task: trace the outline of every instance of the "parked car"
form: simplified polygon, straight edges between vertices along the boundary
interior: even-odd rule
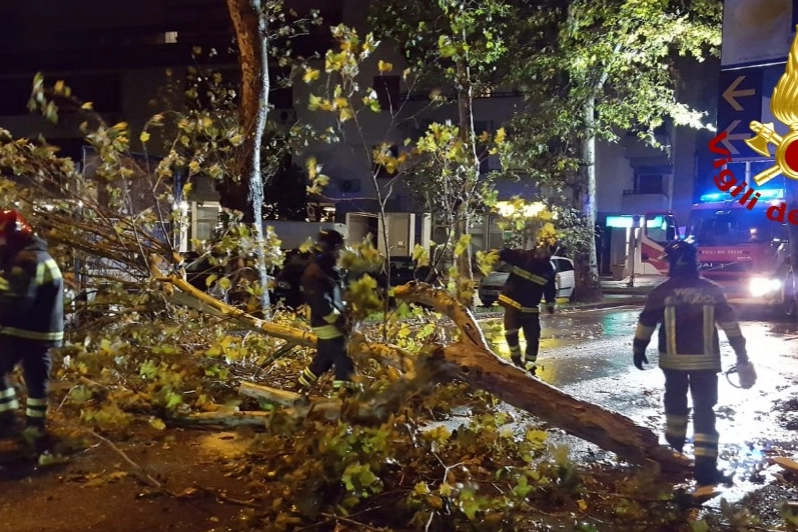
[[[478,292],[479,298],[484,306],[490,306],[497,301],[498,297],[508,278],[512,266],[506,263],[502,263],[499,267],[481,280],[479,285]],[[555,283],[557,288],[557,298],[570,300],[573,294],[575,282],[574,265],[572,260],[564,257],[554,256],[551,261],[556,273]]]

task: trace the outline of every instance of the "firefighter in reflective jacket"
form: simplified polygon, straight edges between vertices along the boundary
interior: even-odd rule
[[[42,441],[46,435],[45,428],[50,371],[51,367],[50,348],[61,346],[63,339],[63,284],[61,271],[49,253],[46,242],[35,235],[31,227],[17,211],[0,209],[0,435],[10,435],[14,429],[17,409],[19,405],[10,377],[16,365],[21,363],[27,390],[26,411],[27,433],[33,440]]]
[[[298,380],[301,387],[310,388],[320,376],[334,367],[336,376],[332,386],[337,390],[353,390],[352,379],[354,372],[354,365],[347,352],[347,342],[350,331],[350,326],[345,313],[345,307],[342,297],[342,280],[337,264],[344,241],[341,234],[332,230],[320,232],[317,242],[317,253],[314,260],[306,268],[300,282],[303,299],[310,309],[310,322],[312,330],[317,336],[317,352],[311,363],[303,372]]]
[[[556,297],[555,272],[551,262],[550,249],[542,243],[530,250],[516,249],[504,249],[500,251],[500,259],[512,267],[504,287],[498,298],[499,304],[505,308],[504,319],[505,337],[509,347],[513,363],[535,375],[541,329],[539,316],[541,299],[545,296],[546,306],[549,313],[554,313]],[[526,343],[525,356],[522,361],[519,334],[519,330],[523,330]]]
[[[685,443],[688,420],[688,389],[692,397],[694,430],[695,478],[698,485],[710,485],[731,481],[717,469],[718,435],[715,426],[714,408],[718,399],[718,374],[721,370],[719,341],[716,323],[723,329],[736,355],[739,364],[747,362],[746,344],[734,311],[728,303],[721,287],[699,275],[696,247],[686,241],[676,241],[666,245],[664,257],[669,263],[669,279],[651,291],[639,319],[633,343],[633,362],[639,370],[648,362],[645,352],[657,324],[661,323],[659,331],[659,365],[665,376],[664,404],[666,420],[665,439],[676,451],[681,452]]]

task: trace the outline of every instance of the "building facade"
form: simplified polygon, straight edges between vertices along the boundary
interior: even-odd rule
[[[7,2],[0,6],[0,125],[16,136],[43,136],[79,162],[83,156],[83,144],[76,120],[65,114],[57,126],[29,113],[26,106],[34,73],[42,70],[49,80],[63,79],[81,99],[94,102],[94,107],[110,122],[126,121],[131,125],[134,140],[145,121],[160,110],[154,99],[170,79],[181,78],[191,64],[194,47],[217,50],[212,66],[231,72],[236,71],[232,26],[223,0],[141,0],[132,4],[97,0],[30,0],[26,2]],[[335,221],[344,222],[348,213],[378,212],[378,198],[383,198],[386,211],[417,213],[408,190],[390,175],[376,172],[371,156],[372,147],[385,143],[401,151],[405,138],[419,134],[430,121],[457,120],[454,106],[425,111],[429,99],[413,99],[401,78],[403,59],[395,50],[384,47],[361,67],[361,83],[372,86],[383,102],[402,102],[401,114],[386,110],[366,115],[361,132],[348,131],[341,143],[312,146],[312,153],[331,179],[324,196],[316,202],[314,216],[321,218],[334,212]],[[683,226],[690,209],[695,169],[696,133],[687,129],[666,127],[658,139],[667,149],[650,149],[634,137],[621,133],[619,143],[598,143],[597,164],[599,227],[606,226],[607,217],[673,209]],[[295,0],[289,3],[299,12],[319,6],[326,24],[298,43],[306,56],[330,48],[329,26],[341,22],[363,29],[367,17],[363,2],[355,0]],[[307,110],[308,98],[319,86],[300,84],[271,93],[272,117],[287,127],[297,121],[323,127],[329,116]],[[474,100],[475,130],[494,133],[522,102],[519,94],[495,93]],[[212,184],[199,182],[191,196],[192,237],[207,236],[219,205]],[[605,274],[620,260],[618,237],[606,229],[601,240],[601,265]],[[498,247],[500,236],[489,219],[474,227],[474,245],[478,248]],[[500,199],[510,199],[513,195],[530,196],[538,191],[532,183],[496,183]],[[380,72],[377,65],[379,59],[395,64],[393,72]],[[482,170],[493,170],[498,162],[489,157]],[[712,102],[698,102],[702,108],[713,109]],[[301,167],[305,154],[293,158]],[[418,230],[424,217],[416,216]]]

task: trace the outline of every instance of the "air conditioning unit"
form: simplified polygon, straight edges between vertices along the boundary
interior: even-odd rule
[[[276,117],[277,122],[281,124],[294,124],[297,120],[297,115],[296,110],[290,109],[279,109],[275,111]]]
[[[361,184],[359,180],[355,179],[346,179],[344,180],[340,180],[338,184],[339,189],[341,192],[348,193],[359,192],[361,189]]]

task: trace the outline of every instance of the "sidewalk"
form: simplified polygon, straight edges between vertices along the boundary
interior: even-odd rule
[[[636,275],[633,281],[628,277],[622,280],[616,280],[602,279],[601,282],[603,293],[609,295],[616,294],[639,295],[645,295],[668,278],[666,275],[657,274],[655,275]]]

